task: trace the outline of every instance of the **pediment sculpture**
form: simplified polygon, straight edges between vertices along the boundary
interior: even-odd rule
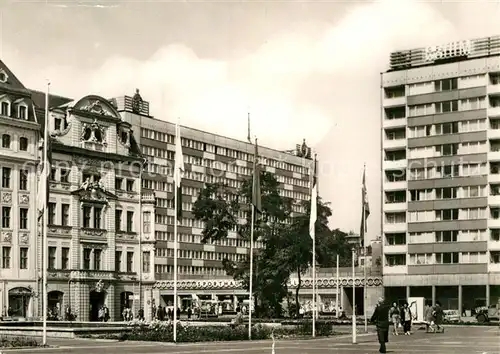
[[[98,100],[91,100],[87,105],[82,107],[81,110],[85,110],[91,113],[99,114],[100,115],[113,116],[113,114],[106,109],[102,103]]]

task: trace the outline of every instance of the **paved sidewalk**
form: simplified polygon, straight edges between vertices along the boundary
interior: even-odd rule
[[[210,353],[215,354],[255,354],[259,353],[272,354],[272,341],[231,342],[188,344],[102,341],[77,339],[73,340],[54,339],[49,342],[61,346],[57,348],[48,348],[17,350],[3,350],[2,353],[17,353],[92,354],[110,353],[131,354],[153,354],[157,353],[180,354]],[[427,334],[422,331],[418,331],[410,336],[390,336],[388,347],[388,353],[410,354],[415,353],[446,354],[500,354],[500,329],[496,327],[470,327],[447,328],[444,334]],[[345,353],[354,354],[375,353],[379,352],[375,336],[372,332],[371,334],[358,334],[358,344],[352,344],[350,335],[326,338],[303,340],[278,341],[275,345],[275,354],[316,354]]]

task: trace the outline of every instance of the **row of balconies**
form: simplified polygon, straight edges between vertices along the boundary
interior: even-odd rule
[[[407,265],[403,265],[387,266],[387,265],[383,267],[383,273],[384,275],[393,274],[407,274],[408,272],[408,267]],[[490,263],[486,265],[489,273],[500,273],[500,263]],[[433,266],[448,267],[446,266],[457,268],[458,264],[438,264],[440,265],[435,265]],[[460,264],[462,266],[474,266],[477,264]],[[417,265],[415,265],[415,267],[420,267]],[[451,274],[449,273],[444,273],[447,274]]]
[[[399,245],[385,245],[383,246],[383,250],[384,254],[397,254],[408,253],[408,244],[403,244]],[[491,240],[491,239],[487,241],[464,241],[464,243],[469,242],[487,242],[488,246],[487,246],[489,251],[493,251],[496,252],[500,251],[500,240]],[[386,232],[385,227],[384,225],[384,232]]]

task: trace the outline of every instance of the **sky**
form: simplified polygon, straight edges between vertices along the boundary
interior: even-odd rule
[[[92,93],[108,98],[133,94],[138,87],[144,100],[149,101],[152,116],[172,122],[180,116],[181,124],[243,140],[247,137],[247,113],[251,112],[252,132],[262,145],[281,150],[292,149],[304,139],[318,153],[320,195],[332,208],[331,227],[359,232],[361,216],[361,181],[365,162],[368,194],[371,212],[368,222],[368,239],[380,235],[381,210],[380,167],[380,73],[387,70],[390,51],[417,48],[452,41],[500,34],[500,1],[412,1],[408,0],[360,1],[188,1],[105,1],[1,0],[0,5],[0,57],[27,87],[44,91],[45,79],[50,78],[52,92],[77,99]]]

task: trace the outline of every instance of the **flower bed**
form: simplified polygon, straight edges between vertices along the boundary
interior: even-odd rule
[[[212,326],[190,326],[185,324],[177,323],[177,342],[201,342],[224,341],[240,341],[248,339],[248,325],[242,325],[233,327],[228,325]],[[133,328],[129,331],[113,334],[107,334],[92,336],[94,338],[142,341],[150,341],[173,342],[173,324],[165,321],[154,321],[150,323],[134,321],[128,324]],[[259,324],[252,327],[252,339],[256,340],[271,339],[273,334],[276,339],[283,338],[293,338],[310,336],[312,332],[312,325],[310,321],[293,327],[283,327],[273,328]],[[330,324],[316,324],[316,336],[329,336],[338,334]]]
[[[41,346],[41,344],[33,338],[13,336],[0,336],[0,348],[8,348],[33,347],[37,347]]]

